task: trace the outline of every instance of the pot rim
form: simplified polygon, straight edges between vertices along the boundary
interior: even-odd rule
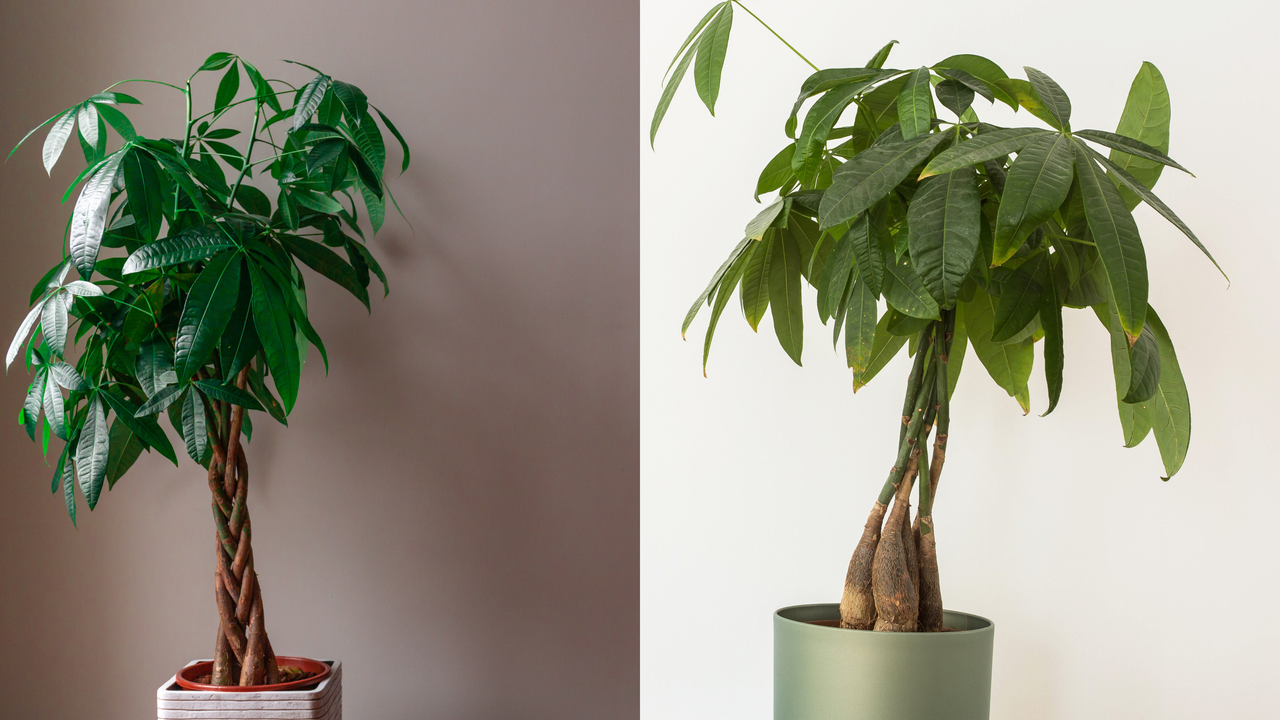
[[[317,670],[318,674],[312,677],[281,683],[252,686],[222,686],[195,682],[193,678],[212,672],[213,661],[199,661],[186,666],[177,672],[175,678],[176,683],[185,690],[205,692],[235,693],[272,692],[295,690],[312,687],[328,679],[332,673],[332,666],[326,663],[308,658],[290,656],[276,656],[278,665],[297,667],[307,670]]]
[[[817,608],[835,608],[838,612],[839,603],[808,603],[788,606],[777,609],[774,613],[775,618],[812,628],[816,631],[833,631],[880,636],[925,637],[933,637],[942,638],[994,632],[994,623],[987,618],[966,612],[944,609],[944,613],[962,616],[984,623],[982,626],[963,630],[958,629],[943,633],[888,633],[821,625],[796,619],[785,614],[789,611],[796,611]]]

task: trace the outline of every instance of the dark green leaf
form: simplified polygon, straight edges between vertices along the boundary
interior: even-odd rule
[[[252,307],[254,325],[266,355],[268,365],[286,411],[291,411],[297,397],[301,368],[297,345],[281,288],[274,283],[256,261],[250,261],[248,265],[251,279],[253,300]]]
[[[65,447],[54,475],[55,483],[60,481],[68,514],[75,527],[76,524],[75,480],[76,476],[73,459],[74,446],[69,442]]]
[[[234,99],[238,91],[240,79],[238,63],[233,62],[219,83],[215,99],[214,107],[215,113],[221,113]]]
[[[695,55],[695,51],[691,48],[680,61],[667,83],[657,105],[651,122],[650,133],[651,148],[653,147],[658,129],[664,117],[672,99],[690,64]]]
[[[881,318],[874,331],[874,337],[866,369],[860,372],[855,367],[853,375],[853,389],[855,393],[870,382],[898,353],[907,342],[907,337],[893,335],[888,332],[887,326],[892,313],[886,312]]]
[[[787,233],[778,233],[775,243],[775,251],[769,267],[768,292],[775,332],[780,344],[796,364],[800,366],[803,343],[803,312],[801,292],[801,259],[798,247]]]
[[[1049,281],[1049,262],[1047,253],[1041,252],[1028,260],[1009,274],[1002,284],[1000,297],[993,316],[991,338],[992,342],[1001,343],[1019,340],[1018,335],[1038,316],[1042,303],[1041,298]]]
[[[1041,102],[1057,121],[1060,128],[1069,130],[1070,126],[1071,105],[1067,96],[1061,87],[1045,73],[1030,67],[1023,67]]]
[[[158,338],[142,345],[139,350],[135,365],[135,374],[142,390],[149,398],[153,396],[169,384],[176,382],[176,374],[167,378],[165,374],[173,371],[173,362],[172,351],[166,340]]]
[[[910,140],[929,131],[933,118],[933,110],[930,79],[931,75],[928,67],[921,67],[911,73],[899,92],[897,102],[899,123],[903,140]]]
[[[251,410],[264,411],[263,406],[250,394],[232,385],[226,385],[210,380],[197,380],[193,384],[212,399],[233,404]]]
[[[197,71],[208,71],[220,69],[233,61],[236,57],[232,53],[224,52],[217,52],[210,55]]]
[[[260,103],[264,103],[277,113],[282,112],[282,108],[275,92],[273,92],[269,83],[254,66],[242,60],[240,60],[255,89],[256,98]]]
[[[140,456],[145,447],[143,441],[135,435],[128,425],[118,418],[111,425],[109,436],[109,451],[105,478],[109,488],[113,488],[115,483],[128,471]]]
[[[750,249],[755,247],[757,243],[753,243],[746,253],[737,249],[731,259],[731,263],[724,269],[718,284],[711,310],[711,317],[704,340],[703,359],[703,372],[706,377],[706,368],[711,344],[718,321],[732,294],[742,276],[745,266],[749,260],[751,255]]]
[[[890,260],[883,290],[885,299],[892,307],[909,316],[927,319],[938,319],[940,315],[939,307],[925,287],[911,264],[911,260],[905,257],[899,260]]]
[[[1152,426],[1162,459],[1166,474],[1163,479],[1167,480],[1177,473],[1186,457],[1191,431],[1191,413],[1188,393],[1172,343],[1164,326],[1154,310],[1149,308],[1146,327],[1154,334],[1160,349],[1160,380],[1151,407]]]
[[[1143,142],[1113,133],[1097,130],[1079,130],[1075,135],[1092,141],[1116,151],[1158,164],[1175,168],[1193,176],[1191,172],[1170,158],[1163,152]]]
[[[192,286],[183,309],[175,344],[175,369],[179,382],[185,382],[201,369],[215,348],[232,315],[240,289],[241,255],[236,252],[224,252],[211,258]]]
[[[1116,131],[1118,135],[1132,138],[1163,153],[1168,153],[1171,111],[1169,94],[1164,79],[1158,69],[1152,63],[1144,62],[1133,81]],[[1162,173],[1163,164],[1112,149],[1110,160],[1131,175],[1144,187],[1153,188]],[[1121,193],[1130,209],[1134,208],[1140,200],[1130,192],[1122,188]]]
[[[965,84],[956,80],[948,79],[939,83],[935,89],[939,101],[958,117],[964,114],[971,106],[975,97],[975,91]]]
[[[940,69],[945,68],[961,71],[983,82],[995,98],[1000,100],[1016,111],[1018,107],[1017,99],[997,85],[996,81],[1008,78],[1007,74],[995,63],[985,57],[968,54],[962,54],[949,57],[933,66],[943,75],[961,80],[960,76],[945,73]]]
[[[891,191],[947,136],[942,133],[920,135],[910,140],[874,146],[859,154],[839,168],[834,175],[832,184],[823,196],[820,207],[820,226],[824,230],[852,219]]]
[[[95,508],[105,476],[109,452],[109,431],[107,423],[106,411],[100,397],[94,397],[89,402],[84,422],[79,435],[76,454],[76,466],[79,484],[90,510]]]
[[[203,464],[203,459],[208,446],[207,430],[204,401],[200,393],[193,390],[185,393],[182,409],[182,434],[189,457],[198,464]]]
[[[964,70],[951,68],[935,67],[934,69],[937,74],[946,78],[967,88],[973,93],[981,96],[990,102],[994,102],[995,95],[990,85]],[[971,93],[965,107],[972,103],[973,97]],[[946,83],[938,83],[941,85]]]
[[[1030,377],[1034,360],[1034,348],[1031,342],[1006,344],[996,342],[991,339],[996,303],[996,299],[981,289],[976,289],[973,301],[963,304],[963,313],[969,341],[993,380],[1021,405],[1024,413],[1030,412],[1026,400],[1028,391],[1027,384]]]
[[[144,417],[157,414],[167,408],[180,397],[184,389],[181,385],[172,384],[164,387],[158,391],[135,412],[135,417]]]
[[[159,168],[152,156],[140,150],[135,149],[128,152],[122,161],[124,181],[129,203],[129,208],[134,218],[139,237],[145,244],[153,241],[159,234],[163,217],[164,192],[161,185]]]
[[[217,225],[202,225],[190,228],[175,236],[144,246],[130,256],[123,267],[123,274],[129,274],[166,266],[205,259],[221,251],[236,246],[227,233]]]
[[[844,297],[850,277],[855,272],[855,258],[853,245],[852,230],[841,236],[838,240],[827,239],[826,243],[835,243],[830,255],[826,262],[818,283],[818,306],[822,317],[834,317],[837,313],[839,304]]]
[[[1063,203],[1072,184],[1073,172],[1071,142],[1065,135],[1045,134],[1032,139],[1019,154],[1010,171],[1000,203],[995,226],[993,265],[1001,265],[1013,256],[1036,228],[1050,218]]]
[[[107,403],[116,414],[117,422],[124,422],[134,434],[149,446],[155,449],[163,456],[177,465],[177,456],[169,440],[153,417],[136,417],[138,407],[122,397],[117,397],[113,392],[101,392],[98,397],[105,399]]]
[[[398,141],[402,150],[402,173],[407,169],[410,163],[410,150],[408,144],[395,126],[381,111],[376,108],[379,116],[388,129]],[[664,94],[669,104],[670,98]],[[653,131],[656,134],[656,125]]]
[[[1131,343],[1137,340],[1142,331],[1147,305],[1148,283],[1144,251],[1137,227],[1117,188],[1091,159],[1088,148],[1078,141],[1074,141],[1076,172],[1080,180],[1085,213],[1091,236],[1096,244],[1118,311],[1120,325]]]
[[[868,284],[860,277],[854,276],[845,321],[845,345],[847,366],[854,371],[855,376],[866,371],[870,363],[876,334],[877,316],[877,301]]]
[[[713,116],[715,103],[718,97],[722,71],[732,23],[732,4],[727,2],[722,4],[722,9],[708,24],[697,45],[697,57],[694,68],[694,83],[699,96]]]
[[[772,261],[775,249],[775,233],[769,231],[761,241],[753,241],[750,255],[745,265],[741,288],[741,302],[745,318],[754,331],[758,331],[758,323],[763,317],[769,304],[768,281]]]
[[[353,129],[363,123],[363,119],[367,114],[368,102],[364,92],[352,84],[335,80],[332,84],[333,90],[344,108],[349,124]]]
[[[954,307],[961,286],[967,277],[979,244],[981,203],[973,168],[965,168],[924,181],[918,189],[908,210],[909,245],[913,265],[925,287],[942,308]]]
[[[1039,128],[1017,128],[1015,129],[1003,129],[982,133],[949,148],[930,161],[920,176],[922,180],[931,176],[944,174],[965,167],[980,164],[993,159],[1002,158],[1011,153],[1020,152],[1035,138],[1050,134]]]

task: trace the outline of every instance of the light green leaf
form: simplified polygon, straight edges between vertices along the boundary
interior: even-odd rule
[[[65,362],[53,362],[48,365],[48,376],[59,386],[74,392],[82,392],[89,389],[89,385],[81,375],[69,364]]]
[[[867,68],[882,68],[888,57],[894,45],[899,42],[896,40],[892,40],[875,53],[867,63]]]
[[[903,140],[910,140],[929,131],[934,116],[930,80],[931,75],[928,67],[921,67],[910,74],[899,92],[897,100],[898,117]]]
[[[1071,107],[1069,99],[1061,87],[1045,73],[1030,67],[1023,67],[1042,104],[1046,109],[1057,121],[1057,126],[1066,130],[1070,130],[1070,123]]]
[[[685,51],[695,39],[702,30],[728,2],[722,2],[713,6],[692,30],[673,58],[665,72],[664,71],[663,82],[665,83],[667,76]]]
[[[754,197],[758,201],[761,194],[778,190],[790,181],[794,176],[794,172],[790,166],[796,145],[792,143],[787,145],[776,155],[769,162],[762,171],[757,183]]]
[[[27,339],[36,322],[40,319],[46,300],[41,300],[28,312],[13,339],[6,355],[6,371],[19,353],[23,344]]]
[[[706,375],[706,368],[713,335],[719,319],[742,275],[744,267],[749,259],[750,252],[737,251],[731,257],[731,261],[717,282],[718,287],[712,307],[710,320],[704,341],[703,364],[704,378]]]
[[[975,172],[972,168],[964,168],[922,182],[908,209],[908,239],[912,263],[925,287],[941,308],[954,308],[960,289],[968,275],[978,248],[981,217],[981,203]]]
[[[1171,114],[1170,97],[1163,77],[1154,64],[1144,62],[1134,79],[1116,130],[1117,134],[1137,140],[1164,153],[1169,152],[1169,141]],[[1113,149],[1110,155],[1111,161],[1122,168],[1146,188],[1153,188],[1162,173],[1163,167],[1161,163],[1139,157]],[[1125,190],[1120,191],[1130,209],[1135,208],[1139,201],[1136,196]]]
[[[715,103],[718,97],[722,71],[732,23],[732,4],[727,2],[722,5],[722,9],[708,24],[700,39],[696,50],[697,54],[694,70],[694,81],[698,94],[713,116]]]
[[[762,238],[766,230],[771,227],[782,211],[786,202],[786,198],[779,198],[759,213],[748,223],[744,231],[746,239],[757,240]]]
[[[1161,366],[1159,385],[1151,406],[1152,425],[1165,470],[1164,480],[1170,479],[1183,465],[1189,445],[1191,430],[1191,415],[1189,397],[1172,342],[1165,327],[1153,309],[1148,309],[1147,327],[1153,332],[1160,348]]]
[[[775,233],[769,231],[762,240],[753,242],[751,254],[745,265],[740,297],[744,315],[754,331],[758,331],[758,323],[763,317],[769,304],[768,281],[771,263],[775,248]]]
[[[996,220],[993,259],[993,265],[1001,265],[1013,256],[1035,229],[1051,217],[1063,203],[1072,184],[1073,173],[1071,141],[1067,136],[1046,133],[1031,140],[1019,154],[1010,170],[1000,202]]]
[[[992,379],[1012,397],[1026,397],[1028,384],[1034,361],[1034,349],[1032,344],[1003,344],[992,341],[991,336],[997,300],[980,288],[975,290],[973,301],[963,304],[963,312],[969,341]]]
[[[1096,315],[1110,334],[1110,344],[1115,380],[1117,404],[1126,448],[1135,447],[1143,441],[1152,428],[1151,403],[1144,401],[1132,404],[1124,402],[1122,398],[1128,393],[1132,375],[1129,358],[1129,344],[1121,328],[1115,306],[1108,304],[1093,307]]]

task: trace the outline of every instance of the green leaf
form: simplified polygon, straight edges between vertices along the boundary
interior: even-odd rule
[[[124,422],[135,435],[177,466],[177,456],[169,440],[153,417],[136,417],[138,407],[122,397],[118,397],[111,392],[103,392],[98,394],[99,398],[105,399],[117,416],[117,422]]]
[[[786,136],[794,138],[796,119],[804,102],[809,98],[847,84],[863,81],[877,82],[885,77],[895,74],[895,71],[883,71],[877,68],[842,68],[817,71],[805,80],[786,123]]]
[[[963,310],[963,302],[956,306],[953,311],[955,319],[947,365],[948,377],[948,398],[953,397],[957,386],[969,344],[967,328]]]
[[[1030,82],[1041,102],[1049,113],[1057,120],[1057,126],[1066,130],[1070,130],[1071,105],[1069,99],[1061,87],[1045,73],[1030,67],[1023,67]]]
[[[1160,376],[1160,349],[1150,328],[1144,325],[1143,332],[1128,350],[1131,375],[1126,395],[1120,400],[1130,404],[1149,400],[1156,392]]]
[[[709,300],[716,291],[725,275],[733,264],[748,251],[748,246],[754,241],[745,237],[734,249],[718,269],[707,286],[695,301],[687,313],[681,328],[682,339],[704,303],[710,304]]]
[[[838,86],[825,93],[813,106],[806,115],[802,130],[795,144],[795,151],[791,161],[791,168],[803,183],[812,184],[818,173],[827,141],[835,124],[848,106],[854,102],[858,95],[875,82],[875,78],[867,80]]]
[[[1045,286],[1049,284],[1049,262],[1047,253],[1041,252],[1030,258],[1012,272],[1002,284],[1000,297],[992,321],[991,341],[999,343],[1005,343],[1022,339],[1017,337],[1038,315]]]
[[[140,346],[137,358],[135,362],[135,373],[142,391],[150,398],[166,386],[176,381],[176,374],[166,378],[166,373],[173,372],[172,351],[166,340],[157,338]]]
[[[1191,431],[1191,417],[1189,397],[1172,342],[1165,327],[1154,310],[1149,308],[1147,327],[1153,333],[1160,348],[1160,379],[1151,407],[1152,426],[1166,474],[1162,479],[1167,480],[1177,473],[1184,461],[1189,444]]]
[[[1045,372],[1048,391],[1049,405],[1041,417],[1048,416],[1056,407],[1060,398],[1063,382],[1063,374],[1065,359],[1062,314],[1062,304],[1057,283],[1049,279],[1044,285],[1039,312],[1039,318],[1045,334],[1044,350]]]
[[[234,99],[239,89],[240,77],[238,63],[232,62],[228,70],[223,76],[217,89],[214,106],[215,113],[221,113]]]
[[[888,269],[883,290],[884,297],[891,306],[907,316],[925,319],[940,319],[940,309],[912,266],[909,258],[904,257],[899,260],[891,260],[888,264]]]
[[[963,304],[963,314],[969,341],[992,379],[1012,397],[1018,398],[1025,397],[1034,359],[1034,349],[1031,343],[1004,344],[993,341],[991,337],[997,300],[980,288],[975,291],[973,300]],[[1024,405],[1024,414],[1030,409]]]
[[[57,293],[49,298],[44,304],[41,321],[41,332],[54,355],[62,358],[65,347],[68,325],[68,310],[72,297],[65,293]]]
[[[260,103],[264,103],[277,113],[283,112],[278,98],[268,82],[253,64],[240,60],[255,89],[256,98]]]
[[[1222,274],[1224,278],[1229,279],[1216,260],[1185,223],[1162,201],[1122,168],[1099,154],[1090,150],[1091,155],[1099,162],[1131,192],[1154,209],[1163,217],[1176,227],[1198,247]]]
[[[264,350],[278,392],[287,412],[291,410],[297,398],[301,367],[294,331],[291,325],[281,288],[274,283],[255,260],[248,263],[251,280],[253,301],[252,306],[254,325]]]
[[[667,83],[657,105],[651,122],[650,133],[651,148],[653,148],[657,132],[677,89],[685,74],[691,61],[695,55],[695,51],[690,49],[680,61]]]
[[[1082,137],[1124,154],[1180,170],[1194,177],[1194,174],[1179,164],[1162,151],[1143,142],[1113,133],[1097,130],[1081,130],[1074,133],[1077,137]]]
[[[684,52],[691,44],[702,30],[717,14],[729,2],[721,2],[712,7],[693,29],[688,36],[675,55],[664,73],[663,82],[665,83],[668,75],[681,57]]]
[[[937,63],[933,67],[941,74],[959,79],[959,77],[941,72],[943,68],[962,71],[970,76],[975,77],[986,85],[992,95],[1016,111],[1018,107],[1018,100],[998,85],[997,81],[1009,78],[1007,74],[994,62],[984,57],[970,54],[962,54],[949,57]]]
[[[771,227],[782,212],[787,203],[785,198],[779,198],[758,213],[747,225],[744,231],[746,239],[757,240],[762,238],[767,229]]]
[[[63,150],[74,128],[76,117],[75,109],[71,109],[59,116],[52,126],[45,140],[42,153],[44,166],[47,174],[51,175],[51,171]]]
[[[1040,136],[1049,135],[1048,131],[1036,128],[1016,128],[1014,129],[1001,129],[979,134],[970,139],[958,143],[949,148],[930,161],[920,176],[921,180],[932,176],[939,175],[1007,156],[1011,153],[1020,152],[1034,139]]]
[[[354,295],[369,309],[370,305],[367,289],[360,284],[352,267],[333,252],[321,244],[298,236],[282,235],[279,239],[291,253],[312,269],[330,279]]]
[[[1168,153],[1171,115],[1170,97],[1163,77],[1157,68],[1149,62],[1144,62],[1133,81],[1115,133],[1137,140],[1163,153]],[[1109,159],[1147,188],[1153,188],[1162,173],[1164,164],[1113,149]],[[1140,201],[1130,192],[1121,189],[1121,194],[1130,210]]]
[[[212,399],[233,404],[251,410],[264,411],[265,409],[253,396],[233,385],[226,385],[210,380],[197,380],[193,384]]]
[[[95,396],[89,402],[84,422],[79,435],[76,454],[76,466],[79,484],[91,511],[96,505],[106,473],[109,450],[109,431],[107,423],[106,411],[100,396]]]
[[[750,252],[735,251],[730,263],[719,280],[712,307],[710,320],[704,341],[703,358],[703,372],[706,377],[706,368],[714,332],[719,319],[742,275],[744,268],[750,257]],[[752,248],[756,247],[753,242]]]
[[[1141,334],[1147,307],[1148,283],[1144,249],[1135,223],[1117,188],[1091,159],[1088,148],[1078,141],[1074,141],[1076,171],[1080,180],[1085,213],[1090,233],[1095,243],[1110,286],[1113,299],[1118,309],[1120,325],[1132,344]]]
[[[964,168],[922,182],[908,209],[908,229],[911,260],[925,288],[941,308],[953,308],[961,287],[968,276],[979,242],[980,224],[983,220],[975,170]]]
[[[974,99],[974,93],[981,96],[990,102],[994,102],[995,95],[990,85],[969,73],[963,70],[950,68],[943,68],[935,66],[934,70],[939,75],[971,91],[967,97],[967,101],[962,106],[962,112],[956,114],[963,115],[963,109],[967,109]],[[948,92],[960,92],[956,90],[948,90]],[[939,83],[938,87],[947,83]],[[961,98],[966,97],[961,94]]]
[[[755,192],[755,198],[758,202],[761,194],[778,190],[788,183],[795,176],[791,166],[791,161],[795,151],[795,144],[788,144],[776,155],[769,162],[763,170],[758,180]]]
[[[833,317],[837,314],[839,305],[844,298],[851,274],[856,270],[852,233],[847,232],[834,242],[834,246],[824,266],[823,272],[818,283],[818,305],[822,318]]]
[[[367,115],[368,103],[365,93],[357,87],[349,83],[334,80],[332,86],[335,94],[343,106],[349,125],[354,129],[362,124],[363,118]]]
[[[855,376],[866,371],[870,364],[876,335],[877,317],[877,299],[868,284],[860,277],[855,275],[845,318],[845,345],[847,366],[854,371]]]
[[[953,79],[948,79],[939,83],[935,89],[939,101],[959,118],[969,109],[975,98],[975,93],[973,89],[965,84]]]
[[[67,439],[65,401],[56,382],[45,382],[44,409],[47,422],[55,435],[63,439]]]
[[[897,100],[898,114],[902,138],[908,140],[927,133],[931,127],[933,116],[933,110],[930,79],[931,75],[928,67],[921,67],[911,73],[899,92]]]
[[[1066,132],[1067,130],[1044,104],[1033,86],[1030,82],[1016,78],[1006,78],[995,82],[995,86],[999,87],[1011,96],[1017,99],[1018,105],[1027,110],[1033,115],[1057,130]]]
[[[235,377],[261,348],[251,316],[252,295],[250,279],[248,273],[242,273],[236,306],[219,342],[218,350],[224,377]]]
[[[911,169],[924,160],[947,135],[942,133],[918,135],[910,140],[874,146],[857,155],[838,169],[820,204],[820,226],[823,230],[852,219],[889,193],[910,173]]]
[[[43,406],[47,373],[44,369],[37,371],[26,395],[21,413],[21,423],[25,428],[31,440],[35,441],[35,434]]]
[[[217,345],[233,313],[240,289],[241,255],[237,252],[224,252],[211,258],[192,286],[183,309],[175,344],[175,369],[179,381],[184,382],[193,376],[204,364]]]
[[[76,475],[74,465],[72,461],[74,446],[69,442],[65,447],[54,475],[55,483],[60,479],[67,511],[74,527],[76,523],[75,479]]]
[[[101,244],[111,198],[111,192],[116,173],[125,153],[118,151],[110,156],[88,180],[83,188],[73,211],[70,228],[70,253],[76,267],[83,278],[89,279],[93,271]]]
[[[771,264],[775,249],[775,240],[774,233],[767,233],[763,240],[753,242],[751,254],[745,265],[741,289],[741,302],[745,318],[754,331],[758,331],[758,323],[763,317],[769,304],[768,281]]]
[[[853,375],[853,391],[855,392],[868,384],[898,353],[907,342],[907,338],[889,333],[888,324],[893,312],[886,312],[875,327],[872,346],[866,369],[860,372],[855,367]]]
[[[204,402],[200,393],[193,391],[187,391],[185,395],[182,407],[182,433],[189,457],[198,464],[203,464],[204,455],[208,447],[207,429]]]
[[[384,124],[397,140],[402,150],[402,173],[407,170],[410,163],[410,150],[408,145],[401,134],[396,127],[383,112],[375,107],[375,109]],[[653,131],[656,133],[656,126]]]
[[[217,52],[210,55],[197,71],[208,71],[220,69],[235,60],[235,55],[228,52]]]
[[[775,332],[780,344],[797,365],[801,365],[801,357],[803,345],[803,320],[801,268],[802,263],[798,247],[787,232],[779,232],[775,244],[775,252],[769,266],[768,291]]]
[[[136,411],[135,416],[139,418],[157,414],[167,408],[180,397],[185,388],[175,384],[170,384],[160,389],[145,403]]]
[[[143,441],[134,434],[127,424],[118,419],[111,424],[109,435],[109,451],[105,477],[109,488],[113,488],[115,483],[128,471],[140,456],[145,447]]]
[[[385,145],[381,133],[376,124],[366,112],[364,121],[352,130],[352,137],[360,153],[376,171],[380,177],[384,171],[386,156]]]
[[[868,286],[874,297],[878,299],[881,295],[887,260],[882,249],[882,239],[888,233],[883,226],[885,218],[883,212],[875,209],[870,209],[859,217],[847,231],[856,261],[859,276]]]
[[[888,57],[894,45],[899,42],[896,40],[892,40],[875,53],[867,63],[867,68],[882,68]]]
[[[1129,343],[1120,328],[1115,306],[1108,304],[1093,307],[1096,315],[1110,333],[1110,342],[1116,388],[1117,404],[1125,441],[1125,447],[1134,447],[1141,443],[1152,429],[1151,404],[1144,401],[1132,404],[1124,402],[1122,398],[1129,393],[1132,375],[1130,363]]]
[[[1057,134],[1045,134],[1032,139],[1019,154],[1009,173],[997,213],[994,242],[993,265],[1001,265],[1012,257],[1036,228],[1054,215],[1065,199],[1071,187],[1073,177],[1071,140],[1067,137]]]
[[[329,88],[331,79],[327,75],[319,74],[305,86],[296,103],[293,121],[293,128],[295,132],[308,122],[319,107]]]
[[[89,147],[97,147],[99,139],[99,119],[96,106],[92,103],[85,103],[78,107],[77,118],[80,134]]]
[[[721,10],[708,24],[699,41],[697,48],[697,57],[694,68],[694,82],[698,94],[713,116],[715,103],[718,97],[721,78],[732,22],[732,4],[725,2]]]
[[[150,155],[142,151],[135,149],[128,152],[122,161],[124,183],[128,198],[129,208],[138,229],[139,237],[145,244],[155,240],[160,231],[163,218],[164,193],[161,185],[159,167]]]
[[[20,325],[19,330],[15,335],[7,352],[5,366],[7,370],[17,356],[33,327],[40,318],[45,301],[43,300],[33,306]]]
[[[63,362],[53,362],[48,365],[47,372],[47,377],[59,386],[74,392],[82,392],[89,389],[89,385],[85,380],[70,364]]]
[[[205,259],[223,250],[236,247],[234,243],[226,232],[216,225],[202,225],[186,229],[177,235],[144,246],[129,256],[122,271],[126,275],[162,267]]]

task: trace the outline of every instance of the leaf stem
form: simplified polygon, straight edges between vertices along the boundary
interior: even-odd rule
[[[766,23],[738,0],[730,0],[740,7],[759,22],[793,52],[816,72],[820,69],[810,61],[794,47],[783,38]]]
[[[262,103],[260,99],[255,107],[255,116],[249,144],[246,151],[244,164],[230,193],[229,203],[235,202],[236,193],[250,167],[250,161],[254,146],[257,140],[257,135],[259,124],[261,117]]]
[[[182,92],[184,92],[182,87],[169,83],[161,81],[148,79],[129,79],[114,83],[103,90],[103,92],[107,92],[116,87],[125,83],[134,82],[157,84],[172,88]]]

